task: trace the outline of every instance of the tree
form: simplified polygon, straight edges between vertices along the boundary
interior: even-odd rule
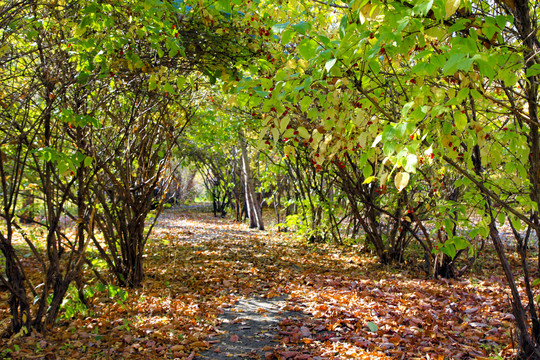
[[[153,194],[175,138],[187,124],[198,100],[194,93],[200,82],[233,76],[238,70],[231,63],[242,63],[260,48],[248,35],[235,30],[241,14],[175,2],[127,2],[111,4],[94,1],[80,3],[20,1],[0,4],[0,76],[3,85],[0,91],[0,131],[1,135],[0,176],[2,192],[2,209],[0,215],[7,231],[0,233],[0,250],[6,259],[6,269],[0,280],[10,291],[10,306],[13,317],[9,333],[30,333],[32,329],[45,330],[54,323],[68,288],[73,281],[79,281],[89,239],[96,238],[93,225],[99,222],[113,244],[114,231],[124,241],[120,256],[101,252],[118,260],[110,262],[121,284],[137,287],[142,279],[142,256],[145,238],[144,228],[149,194]],[[46,252],[44,257],[19,225],[21,183],[34,178],[42,194],[39,200],[44,205],[45,219],[41,224],[46,231]],[[14,230],[21,233],[33,255],[42,266],[43,284],[39,289],[26,279],[24,266],[19,260],[13,245]],[[61,229],[60,220],[73,217],[78,223],[76,238],[69,238]],[[117,134],[123,130],[141,130],[146,124],[148,133]],[[107,184],[113,184],[113,197],[106,198]],[[67,204],[76,206],[76,214],[68,213]],[[38,300],[35,309],[31,304],[29,293]],[[128,161],[123,163],[119,155],[127,155]],[[113,156],[108,164],[102,156]],[[101,208],[93,201],[97,198],[101,200]],[[105,224],[107,208],[109,224]]]
[[[6,279],[2,275],[1,280],[10,291],[11,326],[7,333],[29,334],[32,328],[43,332],[54,323],[70,283],[79,276],[87,243],[79,227],[76,241],[71,242],[61,230],[60,221],[65,214],[65,205],[71,198],[78,179],[74,172],[82,173],[85,163],[85,156],[77,150],[70,138],[62,135],[67,125],[57,118],[60,97],[65,99],[68,89],[77,82],[72,75],[72,68],[64,51],[49,51],[63,40],[63,36],[54,25],[49,27],[43,25],[38,19],[58,25],[60,15],[70,16],[74,13],[71,9],[63,13],[30,2],[8,3],[3,9],[2,25],[5,31],[2,58],[2,82],[10,93],[2,93],[2,108],[1,113],[2,155],[0,160],[3,200],[2,216],[7,232],[0,235],[1,250],[6,260]],[[21,184],[28,179],[36,179],[36,185],[40,190],[46,219],[40,225],[45,229],[45,253],[41,254],[37,249],[37,242],[29,237],[19,225]],[[32,254],[41,266],[43,277],[41,285],[31,284],[25,275],[25,266],[19,260],[13,244],[14,230],[22,235]],[[82,199],[85,195],[81,190],[84,184],[79,183],[78,199]],[[36,306],[32,308],[29,293],[33,296]]]
[[[134,287],[140,286],[144,278],[143,261],[145,245],[158,216],[154,217],[150,227],[146,229],[149,212],[164,198],[158,197],[157,189],[167,190],[169,183],[164,177],[165,171],[170,165],[172,153],[179,135],[175,130],[189,120],[191,114],[184,112],[175,105],[173,100],[155,93],[143,91],[144,83],[131,79],[132,89],[122,89],[122,93],[102,104],[99,117],[105,119],[99,129],[94,129],[91,136],[84,149],[95,159],[93,170],[96,174],[91,186],[94,197],[99,205],[89,229],[96,227],[100,231],[90,233],[101,255],[105,259],[120,285]],[[107,246],[107,251],[102,247],[97,237],[98,233],[102,235]],[[174,118],[168,114],[175,114]]]
[[[262,109],[269,114],[265,131],[275,143],[297,132],[304,139],[313,139],[309,146],[319,165],[348,153],[361,142],[363,183],[380,188],[393,179],[397,192],[404,194],[420,184],[414,180],[426,166],[435,166],[447,178],[456,178],[455,187],[464,190],[461,194],[437,202],[436,212],[443,214],[452,207],[451,216],[435,221],[435,226],[444,233],[434,250],[451,258],[469,246],[469,239],[491,236],[512,290],[513,308],[519,330],[520,358],[538,358],[539,328],[525,261],[523,267],[529,303],[529,314],[533,324],[530,336],[523,306],[497,230],[497,223],[509,218],[518,233],[524,223],[537,231],[538,135],[537,123],[538,27],[538,10],[532,1],[522,0],[514,2],[459,1],[407,2],[354,1],[349,4],[291,3],[275,6],[273,31],[281,36],[282,52],[273,56],[280,60],[268,66],[271,79],[262,77],[250,79],[251,88],[260,89],[258,102],[250,100],[244,103],[262,103]],[[289,16],[297,8],[305,11],[300,20],[291,20]],[[482,219],[475,224],[469,221],[470,210]],[[465,237],[455,231],[457,226],[469,235]],[[374,134],[366,124],[378,127]],[[357,200],[358,194],[350,198],[350,202]]]

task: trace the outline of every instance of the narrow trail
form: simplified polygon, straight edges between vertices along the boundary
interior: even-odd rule
[[[303,353],[295,349],[288,349],[283,343],[280,347],[280,325],[288,323],[297,323],[307,316],[301,312],[295,311],[287,311],[286,296],[270,298],[248,297],[240,300],[232,307],[226,310],[218,317],[220,333],[211,342],[213,347],[194,359],[209,359],[222,360],[243,358],[264,359],[274,358],[276,356],[299,359],[323,359],[317,356],[311,357],[309,353]]]
[[[235,265],[248,265],[248,269],[238,269],[222,280],[223,289],[232,301],[221,306],[217,317],[216,332],[207,339],[210,348],[193,357],[193,359],[205,359],[224,360],[245,358],[250,359],[304,359],[321,360],[325,357],[313,355],[293,344],[287,339],[283,342],[284,335],[296,332],[290,330],[307,319],[308,315],[300,311],[292,311],[293,305],[284,286],[276,286],[267,280],[274,280],[278,285],[281,275],[276,277],[276,263],[280,262],[279,255],[266,252],[278,244],[269,244],[272,240],[267,232],[245,229],[244,225],[231,221],[199,214],[194,215],[161,216],[159,229],[180,228],[186,236],[184,241],[190,242],[202,249],[219,250],[225,262],[234,260]],[[300,269],[298,265],[292,264],[287,271]],[[302,329],[307,337],[311,337],[306,328]],[[201,211],[200,207],[190,210]],[[201,219],[205,225],[201,228]],[[246,271],[251,275],[245,276]]]
[[[175,249],[183,259],[193,260],[191,278],[215,297],[224,299],[217,309],[211,333],[205,340],[209,348],[191,353],[187,359],[243,359],[283,360],[362,359],[444,359],[462,359],[487,357],[493,354],[513,354],[509,339],[511,321],[502,278],[494,275],[487,279],[439,281],[422,278],[420,273],[403,269],[398,272],[378,265],[376,261],[353,247],[340,248],[322,244],[300,244],[289,240],[286,235],[247,229],[246,225],[231,220],[215,218],[210,214],[175,214],[171,212],[160,219],[160,229],[182,229],[174,237]],[[202,273],[193,274],[196,269]]]

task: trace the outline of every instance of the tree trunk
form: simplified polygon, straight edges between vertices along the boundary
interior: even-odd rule
[[[264,226],[262,218],[262,212],[259,204],[256,199],[249,163],[250,163],[249,157],[247,151],[246,144],[243,132],[240,132],[242,170],[244,179],[245,193],[246,198],[247,212],[250,223],[250,228],[257,228],[260,230],[264,230]]]
[[[519,351],[518,358],[523,359],[540,359],[540,351],[531,337],[528,330],[528,325],[525,312],[515,280],[509,263],[504,252],[504,247],[500,238],[496,225],[496,220],[490,208],[489,210],[491,220],[489,226],[489,230],[491,238],[500,261],[512,294],[512,304],[513,314],[515,318],[515,323],[518,329],[519,343]]]
[[[25,327],[28,332],[30,329],[30,304],[24,285],[24,276],[18,265],[16,255],[11,243],[11,238],[9,228],[8,231],[7,238],[0,232],[0,250],[5,258],[6,273],[8,286],[10,287],[10,296],[8,301],[12,318],[11,319],[11,327],[7,333],[10,334],[17,333]]]
[[[126,286],[132,288],[140,287],[144,278],[143,260],[144,250],[144,221],[140,221],[139,218],[145,219],[145,216],[136,216],[135,222],[129,225],[126,252],[123,259],[124,261],[124,266],[119,278],[119,282],[121,286]]]

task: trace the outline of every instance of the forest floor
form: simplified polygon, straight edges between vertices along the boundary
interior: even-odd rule
[[[94,291],[88,310],[59,319],[59,325],[45,335],[37,334],[0,340],[0,357],[20,359],[259,359],[267,360],[296,359],[486,359],[509,358],[515,353],[511,336],[514,332],[508,292],[493,253],[488,250],[471,274],[456,280],[431,280],[412,262],[401,268],[381,266],[359,246],[337,246],[303,243],[292,238],[292,234],[253,230],[231,219],[214,218],[211,214],[169,208],[161,217],[147,248],[145,268],[147,276],[142,288],[125,291],[112,286],[106,289],[94,282],[85,285]],[[7,292],[0,292],[0,332],[8,324]],[[79,306],[74,293],[67,298],[65,309]]]

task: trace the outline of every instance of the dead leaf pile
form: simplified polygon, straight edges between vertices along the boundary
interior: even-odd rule
[[[113,358],[118,359],[196,359],[198,354],[214,346],[212,339],[219,331],[216,319],[219,313],[230,308],[240,297],[290,295],[288,309],[301,311],[309,315],[301,320],[283,319],[275,346],[264,353],[267,360],[278,359],[452,359],[485,358],[496,355],[508,357],[514,354],[511,344],[512,317],[507,295],[501,278],[494,275],[483,278],[477,275],[455,281],[427,280],[416,275],[413,269],[398,271],[378,266],[373,258],[354,248],[340,248],[327,245],[308,245],[292,241],[287,234],[249,230],[246,225],[208,215],[169,210],[164,213],[148,247],[145,267],[147,276],[143,288],[128,291],[129,297],[124,302],[100,292],[90,299],[89,311],[70,320],[62,320],[55,329],[44,336],[33,334],[29,337],[0,341],[0,349],[9,349],[12,358],[77,359]],[[8,323],[7,292],[0,294],[0,325]],[[236,334],[229,334],[229,340],[234,341]],[[92,285],[90,271],[88,287]]]

